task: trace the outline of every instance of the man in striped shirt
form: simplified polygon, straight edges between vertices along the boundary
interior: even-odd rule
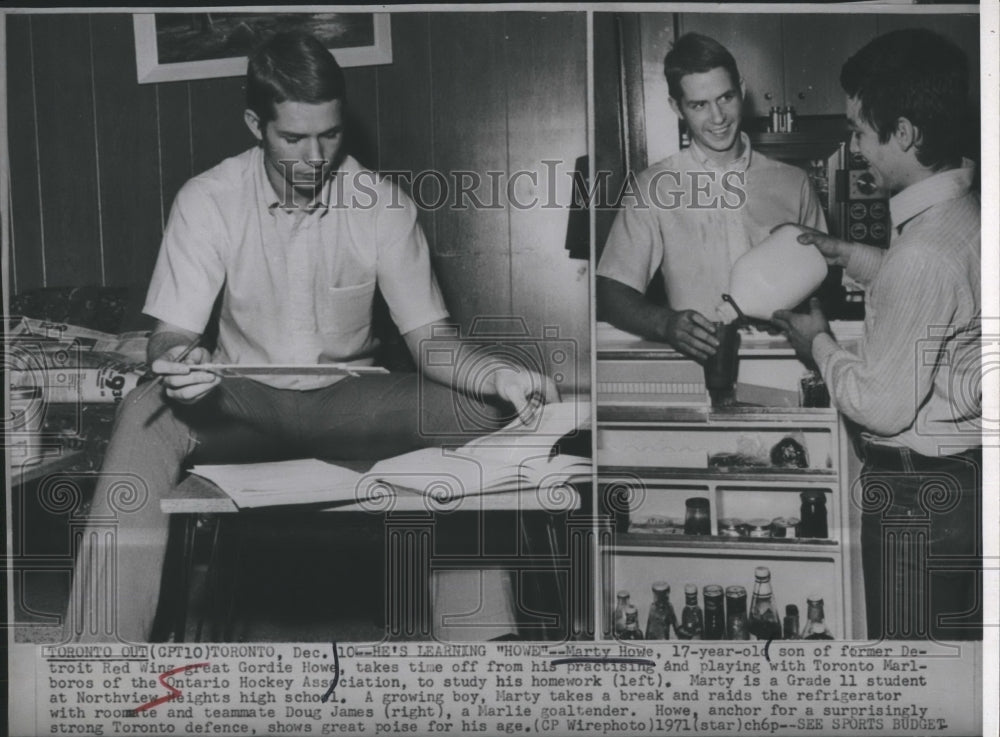
[[[889,204],[893,229],[889,250],[836,240],[818,232],[804,233],[799,240],[817,246],[830,263],[844,266],[848,275],[866,286],[865,336],[854,351],[836,344],[815,300],[808,314],[774,313],[802,360],[817,365],[828,386],[833,404],[859,427],[856,442],[862,461],[862,550],[869,638],[981,639],[981,401],[980,202],[973,188],[975,166],[960,155],[967,140],[967,64],[963,51],[931,31],[911,29],[879,36],[847,61],[841,71],[854,152],[861,153],[880,187],[892,195]]]

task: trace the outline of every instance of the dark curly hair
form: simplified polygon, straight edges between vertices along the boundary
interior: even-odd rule
[[[841,70],[840,83],[847,95],[860,101],[860,116],[877,132],[880,143],[888,142],[900,117],[905,118],[920,130],[921,137],[917,150],[917,159],[922,165],[935,169],[958,166],[969,134],[968,67],[965,55],[960,48],[935,32],[925,29],[903,29],[877,37],[847,60]]]

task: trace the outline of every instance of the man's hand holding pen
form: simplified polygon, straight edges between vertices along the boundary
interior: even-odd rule
[[[197,365],[211,361],[211,353],[203,347],[178,345],[168,350],[152,363],[151,370],[164,385],[166,395],[169,399],[185,404],[191,404],[197,402],[218,385],[222,378],[218,374],[196,369]]]
[[[493,388],[497,396],[513,405],[521,422],[526,425],[530,425],[537,419],[538,413],[543,405],[550,402],[558,402],[560,398],[558,390],[551,378],[536,372],[504,366],[492,371]]]

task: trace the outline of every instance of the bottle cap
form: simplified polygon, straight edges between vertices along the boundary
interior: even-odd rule
[[[690,583],[686,584],[684,589],[687,596],[697,595],[697,585]]]
[[[703,589],[703,594],[706,598],[719,597],[723,595],[723,590],[721,586],[717,585],[706,585]]]
[[[653,582],[652,587],[651,587],[654,593],[669,593],[671,588],[669,583],[663,581]]]
[[[770,572],[769,568],[762,566],[755,568],[755,579],[760,580],[770,580]]]
[[[792,616],[797,617],[799,614],[798,608],[795,604],[791,604],[786,606],[786,616]]]
[[[685,500],[685,504],[687,508],[709,510],[710,505],[709,499],[704,497],[692,497]]]
[[[619,590],[616,595],[618,599],[627,599],[630,597],[630,593],[626,590]]]
[[[735,585],[727,587],[725,592],[727,598],[736,598],[741,596],[744,597],[746,596],[746,588],[742,586]]]
[[[823,602],[822,596],[817,593],[812,593],[807,596],[807,602],[811,604],[815,604]]]

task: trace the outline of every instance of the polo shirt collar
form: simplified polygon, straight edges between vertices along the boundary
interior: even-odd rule
[[[743,147],[743,153],[735,160],[722,166],[692,138],[689,148],[692,156],[698,164],[711,169],[727,171],[746,171],[750,165],[752,154],[752,149],[750,139],[747,133],[740,131],[740,140]]]
[[[255,179],[259,206],[273,217],[282,209],[279,197],[266,174],[263,150],[258,146],[255,150],[255,161],[253,165],[256,171]],[[330,195],[331,183],[333,178],[331,175],[315,198],[307,207],[301,209],[293,208],[291,212],[303,212],[307,214],[318,213],[320,217],[324,216],[329,210],[328,204]],[[333,176],[339,175],[341,171],[337,171]]]
[[[909,221],[933,206],[965,195],[970,191],[975,173],[975,163],[968,159],[963,159],[961,167],[937,173],[910,186],[893,196],[889,201],[891,220],[897,232]]]

